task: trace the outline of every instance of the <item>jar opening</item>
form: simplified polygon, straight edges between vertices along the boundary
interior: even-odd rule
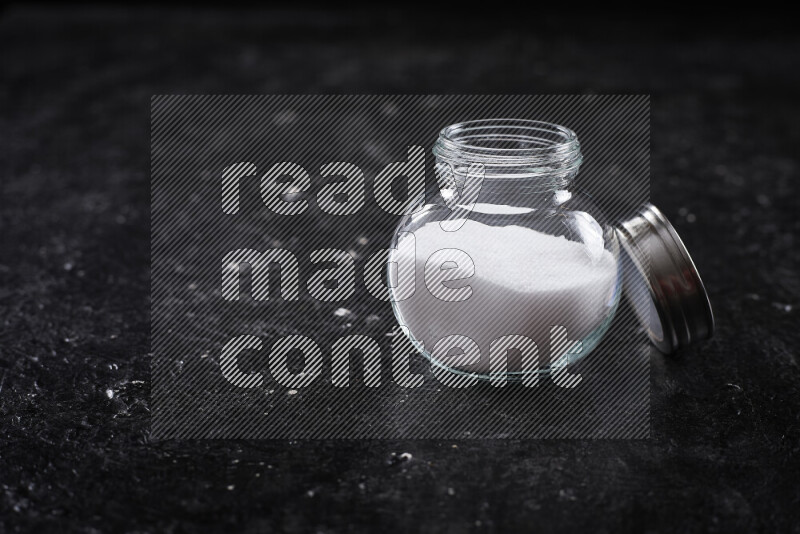
[[[487,178],[522,178],[545,177],[552,179],[551,187],[563,186],[575,176],[582,161],[582,157],[577,136],[572,130],[559,125],[538,121],[514,119],[489,119],[464,122],[446,127],[441,131],[433,150],[438,162],[450,164],[457,175],[465,173],[470,164],[479,163],[484,165]]]

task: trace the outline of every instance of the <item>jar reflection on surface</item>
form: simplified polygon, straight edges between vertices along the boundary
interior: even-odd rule
[[[439,186],[428,192],[400,222],[393,241],[390,262],[413,264],[416,289],[407,299],[393,287],[393,307],[399,323],[407,328],[410,339],[434,364],[456,371],[489,375],[492,342],[506,336],[524,336],[536,343],[539,364],[531,367],[520,349],[504,351],[502,341],[493,348],[506,354],[509,377],[548,370],[548,365],[566,365],[586,356],[606,332],[614,315],[620,296],[619,247],[614,229],[589,198],[570,188],[582,160],[576,134],[563,127],[534,121],[492,120],[464,123],[444,128],[434,148]],[[435,347],[439,340],[453,335],[470,337],[480,354]],[[553,327],[564,327],[572,344],[558,355],[549,353]],[[476,192],[471,203],[466,193],[471,190]],[[475,172],[479,163],[483,176]]]

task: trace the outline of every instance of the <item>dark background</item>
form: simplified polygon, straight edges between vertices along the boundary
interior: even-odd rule
[[[594,13],[574,8],[569,14],[497,4],[474,12],[431,6],[409,9],[330,11],[318,6],[265,9],[229,7],[223,11],[186,4],[167,8],[73,8],[4,6],[0,23],[0,175],[2,179],[0,241],[0,531],[191,531],[218,530],[332,532],[386,529],[413,532],[544,530],[606,531],[797,531],[800,422],[797,315],[800,304],[797,240],[800,48],[790,17],[774,11],[701,15],[691,10]],[[651,353],[651,439],[638,441],[149,441],[149,101],[154,93],[330,93],[648,93],[652,95],[652,199],[670,217],[690,249],[706,283],[719,322],[715,339],[673,357]]]

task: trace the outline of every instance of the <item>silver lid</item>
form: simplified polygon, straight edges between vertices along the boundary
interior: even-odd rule
[[[617,231],[623,250],[623,291],[639,319],[645,327],[652,342],[661,351],[668,354],[701,340],[710,338],[714,329],[714,318],[706,291],[690,255],[673,227],[659,209],[651,204],[645,204],[636,215],[618,226]]]

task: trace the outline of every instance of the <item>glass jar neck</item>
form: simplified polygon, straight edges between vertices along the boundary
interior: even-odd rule
[[[440,179],[446,175],[459,189],[478,172],[483,172],[482,191],[509,194],[542,194],[566,189],[577,174],[582,160],[579,141],[576,134],[570,129],[546,122],[510,119],[492,119],[466,122],[452,125],[442,129],[433,149],[437,162],[437,174]]]

